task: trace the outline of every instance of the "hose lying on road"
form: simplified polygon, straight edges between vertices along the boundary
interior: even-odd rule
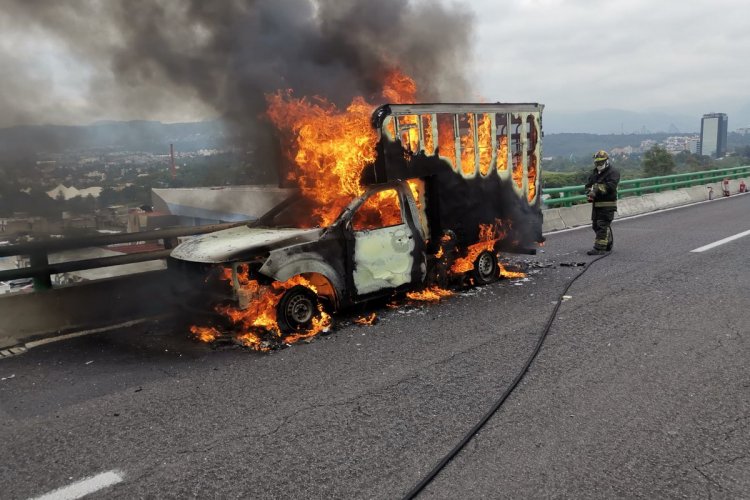
[[[410,500],[416,497],[469,442],[482,428],[503,404],[525,375],[539,352],[553,324],[565,295],[578,278],[584,275],[593,263],[611,254],[607,253],[596,258],[587,264],[583,271],[569,281],[560,295],[550,315],[533,351],[522,368],[505,391],[474,427],[464,435],[460,442],[411,490],[404,496],[404,500]]]

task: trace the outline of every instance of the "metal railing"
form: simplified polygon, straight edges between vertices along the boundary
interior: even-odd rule
[[[166,258],[176,244],[179,237],[203,234],[247,224],[249,221],[189,227],[180,227],[140,232],[100,235],[81,238],[48,239],[20,244],[9,245],[0,247],[0,257],[29,256],[29,266],[0,271],[0,281],[5,281],[26,278],[33,278],[35,291],[52,288],[52,275],[68,273],[77,271],[157,260]],[[158,242],[164,249],[55,263],[49,263],[49,254],[70,250],[138,242]]]
[[[694,172],[638,179],[624,180],[619,183],[618,197],[632,196],[638,196],[649,193],[694,186],[706,183],[719,182],[725,179],[735,179],[750,175],[750,166],[742,166],[733,168]],[[568,207],[586,201],[584,184],[557,188],[543,188],[542,193],[552,195],[543,201],[547,207]]]

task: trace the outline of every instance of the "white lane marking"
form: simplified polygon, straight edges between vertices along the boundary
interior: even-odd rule
[[[42,339],[25,343],[24,346],[27,349],[31,349],[43,345],[79,337],[118,329],[122,328],[126,328],[151,321],[163,319],[169,316],[169,314],[163,314],[124,322],[104,327],[79,331],[67,334]]]
[[[123,481],[123,474],[119,471],[112,470],[112,471],[105,472],[92,477],[81,480],[38,497],[36,497],[32,500],[73,500],[78,499],[95,492]]]
[[[707,245],[691,250],[692,253],[696,253],[703,252],[724,244],[743,237],[749,235],[750,235],[750,230],[722,239]]]

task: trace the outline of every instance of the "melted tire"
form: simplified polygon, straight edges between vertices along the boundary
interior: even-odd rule
[[[286,291],[277,305],[277,321],[280,331],[285,334],[302,331],[309,330],[312,325],[313,319],[319,314],[318,309],[318,297],[313,291],[306,287],[301,285],[297,285]]]

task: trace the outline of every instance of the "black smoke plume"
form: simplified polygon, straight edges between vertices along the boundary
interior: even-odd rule
[[[0,77],[0,111],[5,118],[0,126],[107,119],[159,119],[189,107],[193,115],[210,114],[225,121],[242,144],[254,144],[257,163],[275,164],[275,138],[270,126],[261,119],[265,109],[265,94],[280,89],[294,88],[295,95],[322,95],[340,106],[348,103],[354,95],[375,96],[381,87],[384,71],[397,66],[417,81],[421,100],[467,100],[468,84],[464,76],[469,55],[471,16],[465,8],[418,0],[75,0],[68,2],[48,2],[29,0],[4,0],[0,16],[0,29],[10,36],[33,33],[38,40],[61,47],[71,60],[54,62],[81,72],[81,97],[73,102],[57,98],[50,83],[33,78],[35,66],[50,62],[20,60],[11,43],[0,45],[0,63],[5,68]]]

